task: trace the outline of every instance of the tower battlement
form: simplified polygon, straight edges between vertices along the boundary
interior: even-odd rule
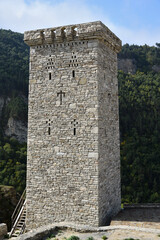
[[[121,48],[121,40],[107,27],[100,21],[99,21],[87,23],[82,24],[70,25],[52,28],[42,29],[32,31],[28,31],[24,33],[24,40],[27,45],[31,46],[47,44],[60,43],[64,42],[80,40],[99,39],[116,52],[119,52]]]

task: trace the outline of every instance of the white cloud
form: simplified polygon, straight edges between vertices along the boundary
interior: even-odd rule
[[[10,28],[11,30],[23,32],[26,30],[40,28],[50,27],[69,24],[96,20],[94,15],[84,3],[83,5],[83,1],[78,1],[66,0],[61,3],[53,5],[49,2],[35,1],[30,2],[30,4],[26,4],[24,0],[0,0],[0,22],[2,28]]]
[[[151,33],[146,30],[138,30],[136,31],[123,26],[119,26],[112,23],[107,17],[104,13],[103,9],[92,6],[87,6],[87,0],[64,0],[59,3],[52,3],[57,1],[51,1],[34,0],[28,1],[28,5],[24,0],[0,0],[0,27],[6,29],[10,29],[14,31],[21,32],[23,33],[24,31],[29,30],[40,28],[45,28],[59,26],[63,25],[80,23],[93,21],[100,20],[105,24],[122,40],[123,44],[127,42],[131,44],[145,44],[152,45],[156,43],[160,37],[159,31]]]

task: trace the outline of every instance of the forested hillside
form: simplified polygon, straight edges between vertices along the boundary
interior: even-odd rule
[[[156,47],[129,45],[127,44],[123,46],[122,50],[119,54],[119,59],[132,59],[135,65],[137,70],[135,74],[127,74],[120,70],[118,74],[119,88],[119,99],[120,121],[121,145],[121,161],[122,183],[122,202],[160,202],[160,133],[160,58],[160,44],[156,43]]]
[[[9,30],[10,31],[0,29],[0,48],[1,52],[0,57],[0,87],[1,93],[0,91],[0,96],[5,95],[9,96],[10,97],[17,95],[19,95],[19,93],[22,93],[27,96],[28,92],[28,61],[29,49],[27,45],[23,43],[23,34],[16,33]]]
[[[11,31],[3,30],[1,28],[0,33],[0,99],[0,185],[10,185],[15,187],[18,192],[22,193],[25,187],[26,165],[26,143],[20,142],[15,139],[16,135],[14,133],[16,127],[15,123],[19,124],[20,129],[22,129],[22,125],[27,127],[27,108],[28,86],[28,65],[29,49],[23,41],[23,34],[15,33]],[[20,131],[19,134],[23,134]]]
[[[118,75],[119,84],[120,122],[121,158],[122,186],[122,201],[130,203],[147,202],[160,202],[160,133],[160,44],[157,43],[156,47],[131,45],[125,44],[118,56],[121,63]],[[28,80],[28,61],[29,49],[23,42],[23,35],[18,33],[13,33],[12,31],[0,30],[0,49],[1,53],[0,60],[0,185],[12,185],[21,193],[25,186],[26,162],[26,143],[15,140],[17,137],[15,132],[15,134],[8,130],[9,120],[19,124],[27,124],[27,108]],[[127,69],[127,63],[131,64]],[[134,71],[132,71],[132,66],[134,66]],[[125,70],[122,66],[125,65]]]

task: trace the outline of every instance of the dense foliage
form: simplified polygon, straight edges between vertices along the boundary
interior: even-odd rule
[[[4,138],[4,139],[0,141],[0,185],[5,185],[14,186],[17,191],[21,193],[22,193],[25,187],[26,169],[26,154],[27,156],[26,149],[26,144],[21,144],[16,140],[13,138]]]
[[[27,45],[23,43],[23,34],[17,33],[15,33],[9,30],[9,31],[1,29],[0,30],[0,53],[1,51],[0,58],[0,95],[6,95],[11,96],[18,93],[23,92],[27,97],[28,89],[28,61],[29,49]]]
[[[121,158],[122,180],[122,201],[127,202],[160,202],[160,187],[159,189],[160,181],[160,136],[159,134],[160,130],[160,73],[156,73],[150,72],[146,74],[138,71],[135,75],[124,74],[121,70],[119,73],[120,117],[121,143]]]
[[[154,72],[153,66],[160,66],[160,45],[158,42],[155,47],[131,45],[127,44],[123,46],[122,50],[119,54],[119,58],[125,59],[130,58],[134,60],[138,71],[133,75],[119,71],[118,77],[119,81],[120,122],[121,148],[121,161],[122,183],[122,202],[160,202],[160,137],[160,72]],[[20,144],[14,139],[5,137],[3,129],[9,117],[20,119],[25,122],[27,118],[27,106],[23,96],[27,96],[28,82],[28,61],[29,49],[23,42],[23,35],[18,33],[14,33],[10,31],[0,30],[0,48],[1,52],[0,61],[0,97],[3,96],[7,99],[5,107],[3,110],[3,117],[0,122],[0,184],[15,186],[18,192],[22,192],[25,186],[26,162],[26,144]]]
[[[151,68],[155,65],[160,65],[160,44],[158,43],[157,42],[157,47],[151,47],[147,45],[142,46],[125,44],[122,48],[121,52],[118,55],[119,58],[126,59],[132,59],[135,61],[137,68],[137,70],[143,72],[147,73],[153,69]]]
[[[11,215],[12,215],[19,200],[20,196],[17,192],[14,187],[10,186],[8,186],[0,185],[0,223],[6,223],[8,231],[12,230],[11,229]]]
[[[22,144],[12,138],[7,138],[4,133],[4,129],[6,125],[9,118],[12,117],[18,120],[22,120],[25,124],[27,121],[27,105],[26,101],[28,93],[28,69],[29,53],[29,49],[23,41],[23,34],[17,33],[10,31],[0,29],[0,90],[0,98],[2,98],[6,101],[2,110],[2,115],[0,119],[0,185],[10,185],[15,187],[17,191],[21,193],[25,187],[26,165],[26,143]]]
[[[16,97],[12,97],[11,99],[6,105],[3,112],[3,117],[2,122],[4,126],[6,124],[8,119],[11,117],[16,118],[14,119],[20,120],[24,122],[28,121],[27,120],[28,107],[23,97],[22,96],[18,96]]]

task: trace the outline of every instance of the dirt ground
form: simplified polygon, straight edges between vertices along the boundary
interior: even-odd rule
[[[127,239],[127,240],[131,239],[138,240],[160,240],[160,236],[159,236],[155,233],[149,233],[137,231],[125,230],[115,230],[103,232],[84,233],[72,231],[70,230],[64,230],[58,232],[55,237],[51,238],[53,240],[63,240],[68,238],[72,236],[77,236],[81,239],[79,240],[86,240],[92,237],[92,240],[100,240],[104,239],[101,237],[106,236],[106,240],[123,240]]]
[[[134,239],[138,240],[136,239],[143,240],[160,240],[160,238],[157,234],[142,232],[133,231],[125,230],[121,231],[123,230],[116,230],[109,236],[108,240],[119,240],[130,239],[130,238]]]

